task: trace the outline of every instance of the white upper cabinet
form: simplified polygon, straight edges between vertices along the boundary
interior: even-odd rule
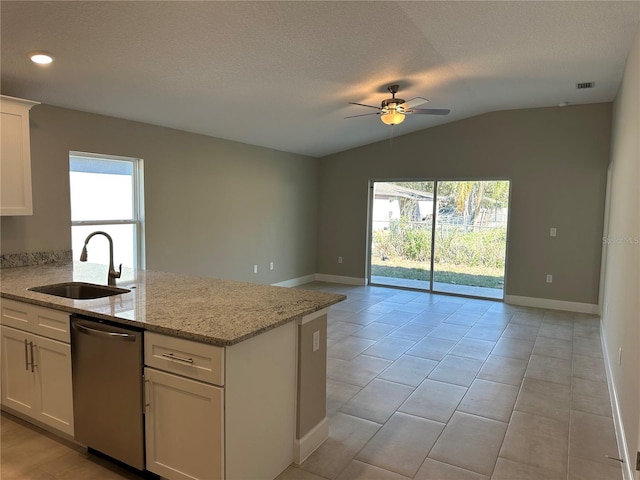
[[[29,110],[40,103],[1,95],[0,100],[0,142],[1,146],[0,157],[0,215],[5,216],[33,215],[32,200],[29,116]]]

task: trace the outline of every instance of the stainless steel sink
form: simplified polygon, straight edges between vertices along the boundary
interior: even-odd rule
[[[106,297],[130,292],[130,290],[116,287],[80,282],[70,282],[66,283],[47,285],[29,288],[28,290],[36,292],[72,299],[94,299]]]

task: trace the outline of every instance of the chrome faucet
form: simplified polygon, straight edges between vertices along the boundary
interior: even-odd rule
[[[87,245],[90,239],[94,236],[99,234],[105,236],[109,242],[109,262],[108,281],[108,285],[112,286],[116,286],[116,278],[120,278],[122,269],[122,264],[119,265],[119,271],[115,271],[113,260],[113,243],[112,239],[110,235],[103,231],[95,231],[87,236],[85,240],[83,249],[80,258],[81,262],[87,262]]]

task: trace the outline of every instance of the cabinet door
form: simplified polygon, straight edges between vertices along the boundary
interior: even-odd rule
[[[1,382],[2,394],[2,404],[35,419],[38,417],[38,385],[37,378],[28,365],[31,358],[31,348],[28,342],[33,341],[34,336],[29,334],[6,326],[1,326],[0,333],[2,352],[2,378]]]
[[[0,180],[1,184],[0,193],[0,215],[33,215],[32,200],[29,122],[29,108],[38,103],[25,100],[2,96],[0,100]]]
[[[2,351],[2,404],[33,419],[73,436],[72,381],[70,345],[21,331],[10,327],[2,326],[0,332]]]
[[[187,479],[215,480],[224,478],[223,431],[223,392],[221,388],[145,367],[145,391],[147,408],[145,418],[146,440],[146,469],[170,480]]]
[[[39,420],[63,432],[73,436],[73,397],[72,386],[71,353],[70,345],[43,337],[35,336],[34,359],[36,363],[35,371],[38,377],[39,388]]]

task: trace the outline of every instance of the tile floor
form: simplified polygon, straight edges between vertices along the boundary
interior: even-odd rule
[[[5,480],[139,480],[141,477],[122,468],[108,461],[87,453],[85,449],[3,412],[0,418],[0,479]]]
[[[618,456],[600,343],[599,319],[593,316],[512,306],[497,302],[381,288],[342,286],[316,282],[302,288],[345,293],[349,299],[332,308],[329,318],[328,347],[327,409],[330,420],[330,438],[300,466],[291,466],[276,480],[561,480],[621,480],[621,467],[604,455]],[[138,477],[87,454],[83,450],[3,413],[0,475],[3,479],[133,479]]]
[[[331,308],[328,330],[327,408],[330,419],[330,438],[300,466],[291,466],[277,480],[407,480],[621,480],[621,466],[604,455],[618,456],[600,341],[599,319],[595,316],[512,306],[497,302],[374,287],[354,287],[315,283],[302,287],[347,294],[348,300]]]

